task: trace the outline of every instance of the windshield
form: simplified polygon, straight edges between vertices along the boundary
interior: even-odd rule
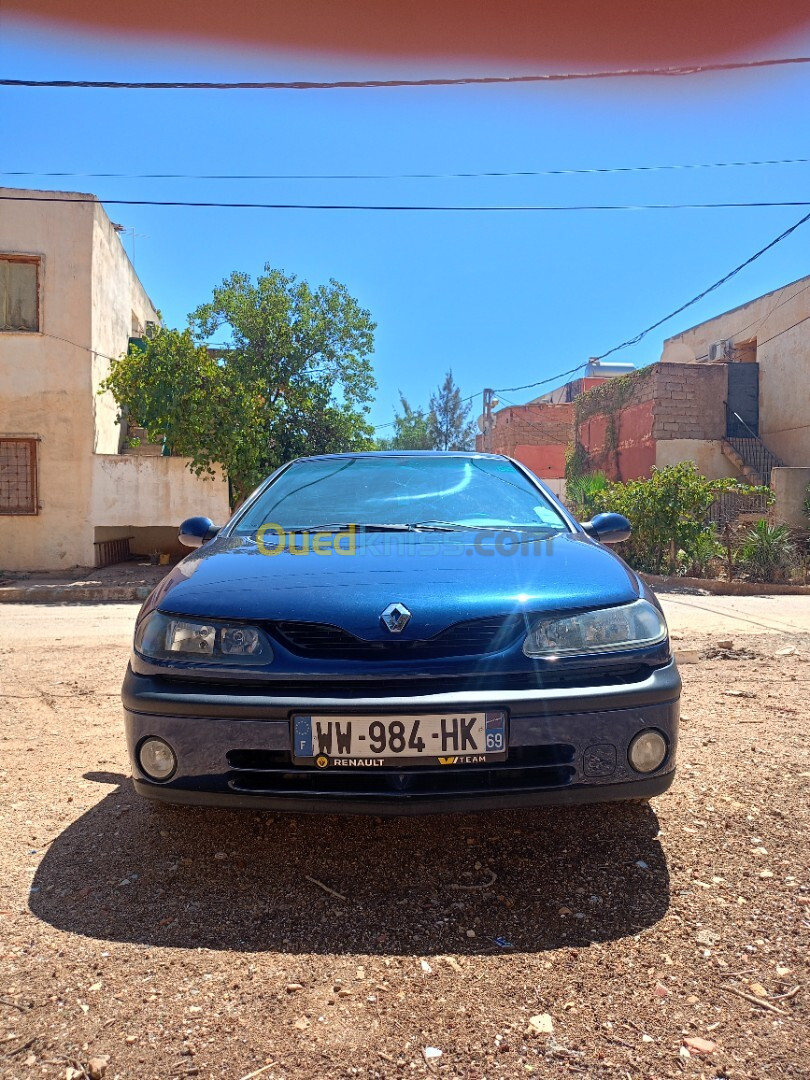
[[[251,535],[270,522],[286,530],[338,527],[344,525],[459,526],[478,529],[503,528],[536,529],[555,532],[568,528],[565,521],[540,490],[507,460],[466,458],[453,455],[419,458],[381,456],[370,456],[296,461],[274,481],[236,523],[232,531],[238,535]]]

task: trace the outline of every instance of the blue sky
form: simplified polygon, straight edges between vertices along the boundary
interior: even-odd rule
[[[110,206],[110,217],[135,231],[135,268],[169,324],[178,325],[231,269],[257,273],[266,262],[318,283],[333,277],[343,282],[378,322],[374,363],[379,385],[372,423],[389,422],[400,389],[413,403],[424,403],[450,366],[464,392],[528,383],[573,367],[631,336],[706,287],[802,216],[801,208],[485,214],[274,211]],[[241,173],[434,173],[606,167],[810,157],[810,69],[797,67],[689,79],[512,87],[306,92],[187,92],[2,89],[0,169],[10,171]],[[516,179],[238,181],[0,178],[12,186],[91,191],[105,197],[280,202],[511,204],[640,203],[810,199],[810,164],[766,167]],[[461,74],[458,64],[394,65],[389,61],[283,54],[105,37],[4,19],[0,25],[0,65],[5,77],[165,80],[323,79]],[[659,358],[662,338],[810,272],[810,223],[720,290],[616,358],[641,365]],[[810,35],[771,46],[768,55],[807,54]],[[493,73],[493,64],[469,63],[463,73]]]

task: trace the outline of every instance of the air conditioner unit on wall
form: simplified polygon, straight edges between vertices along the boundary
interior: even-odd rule
[[[730,358],[733,350],[733,344],[731,339],[723,339],[709,344],[708,353],[708,358],[709,362],[721,362]]]

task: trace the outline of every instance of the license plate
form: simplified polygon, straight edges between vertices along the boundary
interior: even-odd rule
[[[472,765],[505,760],[507,756],[507,714],[501,710],[484,712],[419,715],[354,716],[350,715],[297,715],[293,717],[293,759],[296,764],[320,767],[375,767],[417,765]]]

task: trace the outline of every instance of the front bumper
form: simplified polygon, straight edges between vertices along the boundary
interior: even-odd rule
[[[281,697],[264,687],[218,687],[127,672],[123,690],[126,730],[136,792],[144,797],[165,802],[275,810],[393,815],[582,803],[655,796],[669,788],[674,776],[681,682],[673,661],[636,683],[575,689],[487,691],[376,697]],[[292,765],[290,716],[295,712],[345,713],[348,708],[356,714],[427,713],[491,708],[509,711],[509,760],[481,765],[378,769],[320,770]],[[178,772],[166,783],[151,782],[138,767],[136,750],[144,738],[151,735],[166,739],[178,755]],[[643,776],[634,771],[627,760],[627,747],[635,734],[650,727],[663,733],[670,749],[660,769]]]

